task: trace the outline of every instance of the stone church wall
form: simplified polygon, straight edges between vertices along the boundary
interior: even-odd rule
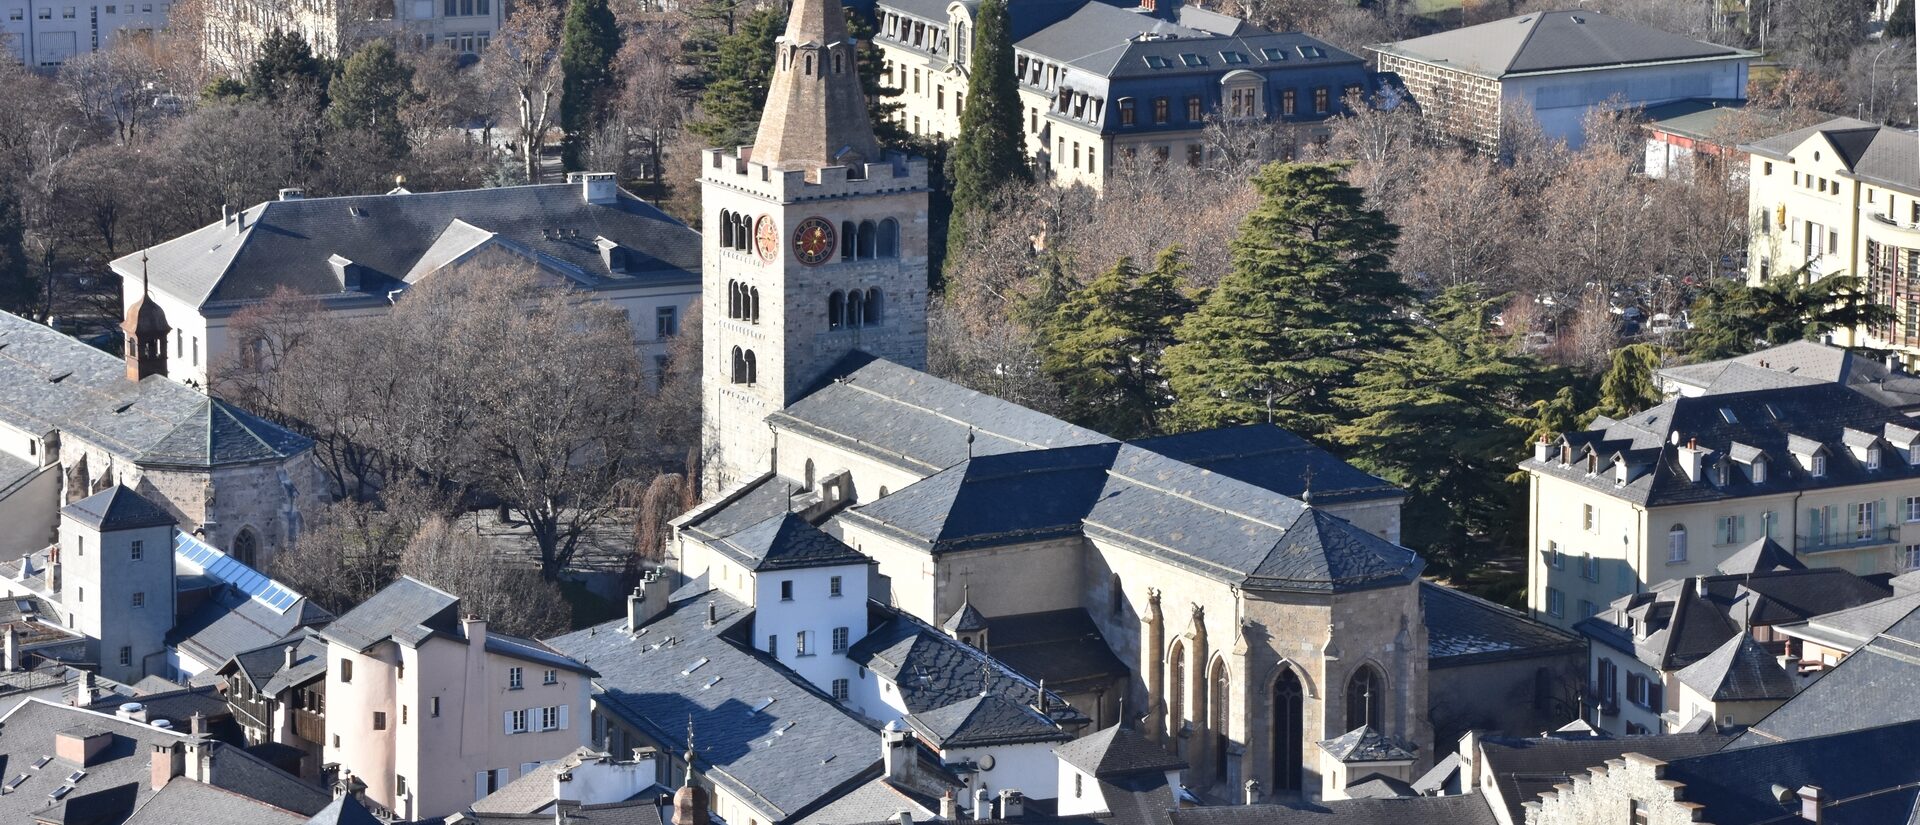
[[[1613,759],[1583,775],[1575,775],[1570,783],[1536,800],[1522,800],[1526,809],[1525,825],[1621,825],[1630,821],[1652,825],[1681,825],[1694,822],[1698,806],[1682,801],[1683,785],[1662,779],[1663,762],[1638,754],[1629,753],[1620,759]],[[1632,818],[1635,802],[1644,806],[1645,818]]]

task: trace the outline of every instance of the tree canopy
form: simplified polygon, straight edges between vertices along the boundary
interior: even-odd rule
[[[774,65],[774,43],[785,27],[784,7],[774,6],[757,9],[745,16],[732,32],[718,39],[711,53],[701,59],[697,67],[707,83],[700,100],[698,117],[688,123],[688,128],[710,146],[738,146],[752,143],[769,92]]]
[[[249,95],[257,99],[273,101],[304,92],[317,95],[323,103],[330,73],[324,61],[314,55],[310,46],[301,34],[275,29],[262,40],[259,55],[246,71],[246,87]]]
[[[1693,307],[1688,350],[1699,361],[1726,358],[1797,340],[1816,340],[1826,333],[1842,329],[1865,329],[1890,323],[1895,317],[1890,307],[1872,301],[1863,278],[1838,272],[1813,278],[1807,266],[1780,274],[1754,286],[1730,279],[1712,281],[1702,290]]]
[[[952,222],[964,223],[986,209],[995,191],[1008,183],[1031,178],[1026,156],[1021,104],[1014,69],[1009,17],[1005,0],[982,0],[975,15],[976,25],[970,41],[968,92],[961,114],[957,138],[948,157],[948,177],[952,195]],[[949,227],[949,239],[965,235],[958,227]]]
[[[1044,369],[1060,384],[1069,408],[1067,417],[1074,422],[1122,439],[1160,434],[1160,416],[1171,401],[1161,364],[1164,349],[1172,344],[1174,327],[1193,309],[1193,301],[1182,291],[1186,266],[1178,246],[1163,251],[1152,269],[1141,271],[1130,258],[1122,257],[1111,269],[1060,301],[1043,328]]]
[[[1659,404],[1664,398],[1655,381],[1655,375],[1663,363],[1660,348],[1651,344],[1640,343],[1624,346],[1614,351],[1610,367],[1602,377],[1600,402],[1597,408],[1597,413],[1613,418],[1621,418]]]
[[[1166,367],[1176,400],[1171,411],[1179,427],[1195,429],[1267,420],[1305,435],[1322,432],[1333,422],[1333,390],[1349,384],[1362,363],[1396,339],[1405,325],[1395,314],[1411,297],[1411,292],[1387,266],[1398,231],[1379,211],[1366,206],[1362,192],[1342,179],[1343,164],[1275,163],[1260,169],[1252,182],[1263,200],[1243,222],[1231,246],[1231,267],[1201,306],[1177,328],[1177,344],[1166,353]]]
[[[403,153],[407,147],[405,129],[400,117],[403,107],[415,97],[411,86],[413,71],[399,61],[390,42],[376,38],[346,60],[340,73],[329,86],[331,99],[327,111],[328,121],[337,128],[361,130],[372,135],[393,154]]]
[[[591,132],[602,120],[606,96],[615,87],[611,69],[621,44],[621,33],[607,0],[570,0],[563,26],[560,63],[563,75],[563,89],[560,110],[560,123],[563,130],[563,165],[569,171],[580,171],[581,159]]]

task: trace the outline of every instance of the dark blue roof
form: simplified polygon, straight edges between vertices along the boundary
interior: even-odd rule
[[[755,571],[766,571],[828,566],[871,564],[870,559],[793,513],[783,513],[711,543]]]
[[[907,716],[906,723],[940,750],[1057,741],[1070,741],[1072,737],[1035,709],[998,695],[987,694],[974,696],[946,706]]]
[[[1270,424],[1252,424],[1211,429],[1133,441],[1132,445],[1293,498],[1301,498],[1307,487],[1307,473],[1311,470],[1312,501],[1319,505],[1374,499],[1405,498],[1407,493],[1385,480],[1362,471],[1296,434]]]
[[[1797,820],[1798,802],[1788,811],[1773,796],[1774,785],[1795,789],[1814,784],[1830,802],[1822,807],[1820,822],[1830,825],[1860,825],[1910,822],[1920,784],[1920,749],[1912,746],[1920,737],[1920,721],[1907,721],[1868,729],[1724,751],[1669,761],[1663,778],[1685,784],[1680,798],[1705,807],[1699,821],[1730,823]]]
[[[125,486],[117,484],[108,489],[68,505],[61,510],[63,514],[79,522],[102,532],[172,525],[176,523],[174,517],[144,497]]]

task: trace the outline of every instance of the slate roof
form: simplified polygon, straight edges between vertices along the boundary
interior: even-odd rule
[[[1285,805],[1251,805],[1212,806],[1176,809],[1171,814],[1172,825],[1289,825],[1293,823],[1313,823],[1317,825],[1412,825],[1416,823],[1446,823],[1450,825],[1498,825],[1486,798],[1476,793],[1452,796],[1338,800],[1319,804]]]
[[[1108,443],[961,459],[959,463],[877,501],[854,507],[838,516],[934,552],[1036,541],[1078,534],[1131,549],[1206,576],[1251,589],[1345,591],[1413,582],[1425,564],[1416,554],[1358,528],[1321,509],[1139,447]]]
[[[937,803],[930,805],[890,783],[883,777],[871,780],[800,819],[796,825],[847,825],[854,823],[897,823],[897,813],[907,810],[915,822],[928,822],[937,819]]]
[[[282,809],[241,794],[208,785],[184,777],[175,779],[149,797],[132,816],[125,820],[124,825],[277,825],[301,825],[309,820],[306,816]]]
[[[1051,689],[1068,693],[1105,684],[1128,675],[1130,670],[1116,655],[1084,607],[989,618],[987,623],[992,656],[1020,673],[1049,685]]]
[[[1800,623],[1781,625],[1776,630],[1791,637],[1814,641],[1828,647],[1849,651],[1856,649],[1887,629],[1894,623],[1920,607],[1920,592],[1902,593],[1854,607],[1817,616]]]
[[[327,667],[327,642],[314,631],[301,631],[292,636],[252,650],[242,652],[231,658],[223,673],[230,668],[235,677],[246,680],[254,690],[269,696],[276,696],[282,692],[325,674]],[[293,667],[286,666],[285,648],[290,645],[294,647],[295,655]]]
[[[1410,761],[1416,758],[1415,745],[1385,734],[1369,726],[1362,726],[1339,736],[1318,742],[1319,746],[1331,756],[1344,763],[1365,763],[1391,761]]]
[[[1890,427],[1912,427],[1915,420],[1844,385],[1823,383],[1726,394],[1674,398],[1654,408],[1615,421],[1601,418],[1588,430],[1563,434],[1545,462],[1531,457],[1521,463],[1523,469],[1565,480],[1637,505],[1656,506],[1730,500],[1748,496],[1833,488],[1920,476],[1920,464],[1906,462],[1896,451],[1883,450],[1880,469],[1870,470],[1841,445],[1845,428],[1883,434]],[[1742,468],[1730,468],[1726,486],[1715,485],[1709,467],[1726,455],[1733,442],[1763,449],[1769,458],[1766,480],[1756,485]],[[1796,438],[1828,446],[1826,476],[1816,477],[1798,467],[1792,455]],[[1674,434],[1711,452],[1704,460],[1700,481],[1689,480],[1671,443]],[[1624,458],[1632,475],[1625,485],[1616,484],[1614,456]],[[1561,464],[1559,447],[1571,447],[1572,463]],[[1597,455],[1596,473],[1588,474],[1586,456]]]
[[[1676,678],[1713,702],[1733,702],[1789,699],[1796,691],[1798,684],[1779,664],[1774,656],[1748,634],[1737,634],[1712,653],[1678,671]]]
[[[1773,796],[1773,787],[1819,786],[1828,802],[1822,806],[1819,821],[1827,825],[1875,825],[1911,822],[1916,814],[1916,794],[1920,792],[1920,750],[1911,745],[1920,735],[1920,721],[1905,721],[1863,729],[1669,760],[1662,778],[1684,784],[1681,798],[1704,808],[1695,819],[1719,823],[1748,823],[1783,820],[1783,808]]]
[[[975,632],[989,628],[989,623],[985,616],[968,600],[963,599],[961,606],[943,623],[942,628],[950,632]]]
[[[1155,744],[1139,733],[1121,725],[1115,725],[1052,749],[1059,759],[1081,771],[1097,778],[1110,779],[1147,774],[1161,774],[1190,767],[1185,761]]]
[[[1349,502],[1407,498],[1405,491],[1383,479],[1364,472],[1291,432],[1269,424],[1247,424],[1132,441],[1132,445],[1292,498],[1301,498],[1306,489],[1308,471],[1312,471],[1312,502],[1320,506]]]
[[[178,620],[168,635],[169,644],[204,664],[216,668],[244,652],[257,649],[293,634],[301,628],[322,625],[335,619],[332,614],[311,600],[303,597],[283,613],[230,587],[218,586],[206,601]]]
[[[1720,750],[1733,740],[1731,735],[1720,733],[1717,729],[1691,733],[1571,739],[1484,737],[1480,745],[1487,772],[1491,773],[1508,807],[1512,822],[1525,822],[1522,804],[1538,800],[1540,793],[1551,790],[1557,784],[1570,783],[1573,776],[1586,774],[1588,770],[1627,753],[1637,753],[1666,761]]]
[[[797,515],[790,513],[783,513],[734,533],[710,544],[728,556],[757,572],[831,566],[872,564],[871,560]]]
[[[34,699],[21,704],[5,715],[0,751],[11,775],[26,777],[14,790],[0,796],[0,821],[23,822],[45,819],[68,822],[119,821],[155,796],[151,788],[149,756],[153,746],[185,743],[189,736],[100,713]],[[304,815],[320,810],[328,802],[328,794],[247,754],[243,749],[215,742],[207,784],[229,792],[242,794],[269,805]],[[79,766],[57,757],[40,769],[30,767],[42,757],[55,753],[55,734],[78,727],[103,731],[114,737],[100,760],[96,762],[62,799],[52,800],[48,794],[65,784],[66,777]]]
[[[1721,575],[1745,575],[1783,571],[1807,570],[1806,566],[1793,554],[1771,538],[1764,535],[1726,558],[1715,568]]]
[[[62,514],[99,531],[126,530],[175,525],[174,517],[141,495],[122,485],[116,484],[112,487],[68,505],[61,509]]]
[[[1532,619],[1521,612],[1443,585],[1422,581],[1420,587],[1422,610],[1428,633],[1428,669],[1464,666],[1511,659],[1576,653],[1584,650],[1585,642],[1577,635]]]
[[[1920,720],[1920,705],[1906,698],[1920,693],[1920,609],[1916,609],[1892,624],[1763,719],[1749,727],[1732,746],[1740,748]]]
[[[1363,798],[1380,799],[1411,797],[1419,795],[1410,784],[1403,780],[1375,772],[1351,783],[1343,790],[1349,798]]]
[[[548,640],[552,647],[598,670],[596,705],[660,743],[684,742],[690,717],[696,732],[697,772],[735,796],[767,822],[779,825],[807,813],[815,804],[851,789],[877,762],[876,731],[781,664],[731,638],[751,616],[751,610],[722,592],[707,595],[721,621],[708,627],[706,604],[682,600],[632,636],[624,632],[624,618]]]
[[[1243,24],[1228,32],[1223,22],[1184,15],[1178,23],[1131,10],[1092,1],[1062,20],[1015,42],[1016,50],[1077,69],[1097,78],[1154,78],[1188,74],[1219,74],[1238,69],[1290,68],[1360,63],[1362,59],[1318,38],[1298,32],[1273,33]],[[1221,52],[1239,52],[1245,62],[1228,64]],[[1277,60],[1266,57],[1264,49],[1281,49],[1287,57]],[[1182,56],[1191,54],[1200,57],[1199,65],[1191,65]],[[1162,58],[1160,62],[1149,62],[1148,57]]]
[[[869,633],[850,646],[847,658],[894,684],[900,699],[909,713],[924,713],[976,697],[984,692],[1020,704],[1032,702],[1041,688],[1033,679],[992,656],[951,637],[906,612],[881,607]],[[1076,729],[1088,724],[1088,718],[1049,689],[1048,716],[1057,724]]]
[[[946,706],[907,716],[904,720],[917,734],[941,750],[1071,740],[1071,736],[1038,711],[999,695],[989,694],[975,696]]]
[[[140,255],[147,254],[152,289],[197,307],[230,307],[266,298],[281,287],[309,296],[384,304],[388,292],[418,280],[425,272],[490,246],[536,261],[588,289],[698,283],[701,250],[699,234],[647,203],[622,191],[614,204],[586,204],[580,184],[550,184],[428,193],[408,193],[270,201],[240,211],[243,228],[217,222],[111,262],[124,278],[140,277]],[[610,271],[595,241],[604,236],[626,252],[625,271]],[[360,289],[348,290],[328,260],[338,255],[359,269]]]
[[[781,479],[769,473],[745,483],[715,500],[704,502],[675,521],[684,531],[711,543],[792,511],[789,499],[791,491]]]
[[[612,756],[583,745],[564,757],[543,762],[535,769],[527,772],[472,805],[470,811],[481,813],[532,814],[546,809],[555,802],[555,779],[560,773],[576,769],[582,764],[611,762]],[[644,800],[650,803],[662,794],[670,794],[672,790],[655,783],[623,801]]]
[[[460,638],[458,598],[409,576],[403,576],[336,620],[321,632],[324,638],[356,651],[365,651],[389,638],[413,646],[436,633],[453,638]]]
[[[1578,622],[1574,628],[1596,642],[1629,653],[1656,670],[1671,671],[1690,665],[1720,648],[1729,639],[1753,627],[1784,625],[1888,597],[1889,588],[1836,567],[1759,573],[1706,576],[1662,582],[1642,592],[1619,598],[1601,613]],[[1640,629],[1631,635],[1626,628],[1630,618]]]
[[[58,431],[140,464],[204,467],[277,460],[311,449],[310,440],[162,376],[151,376],[139,382],[127,380],[124,361],[46,326],[0,311],[0,421],[28,433],[43,434]]]
[[[1440,65],[1495,79],[1533,74],[1712,59],[1752,59],[1755,53],[1692,39],[1597,12],[1582,10],[1532,13],[1402,41],[1372,46],[1373,50]]]
[[[383,825],[356,796],[342,794],[306,821],[305,825]]]

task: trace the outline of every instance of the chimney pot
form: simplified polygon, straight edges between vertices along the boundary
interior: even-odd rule
[[[294,667],[298,657],[296,645],[288,645],[283,649],[284,661],[283,667],[289,669]]]
[[[1024,796],[1020,791],[1013,789],[1004,789],[999,792],[1000,812],[1000,818],[1004,820],[1018,820],[1024,815]]]
[[[628,613],[627,630],[630,634],[637,631],[644,621],[644,610],[643,603],[645,599],[642,587],[635,587],[628,599]]]
[[[1800,800],[1800,815],[1802,819],[1809,822],[1818,823],[1822,821],[1822,812],[1823,792],[1820,787],[1812,785],[1799,787],[1797,794]]]
[[[205,736],[208,731],[207,718],[203,712],[196,711],[189,719],[189,734],[195,736]]]
[[[991,818],[992,814],[989,792],[984,788],[977,788],[973,794],[973,807],[971,813],[973,818],[977,820],[986,820]]]
[[[1252,805],[1256,804],[1260,794],[1261,786],[1258,780],[1253,780],[1249,779],[1244,784],[1244,804],[1248,805]]]
[[[305,194],[304,189],[296,188],[283,188],[278,191],[278,200],[285,201],[300,200],[305,198]]]
[[[9,623],[6,628],[4,640],[4,670],[11,672],[23,669],[22,654],[20,647],[20,635],[17,625]]]
[[[896,820],[898,825],[913,825],[913,818],[911,812],[906,810],[902,810],[897,813]]]
[[[957,799],[953,791],[949,789],[940,797],[939,812],[940,819],[946,822],[957,822],[959,819]]]

